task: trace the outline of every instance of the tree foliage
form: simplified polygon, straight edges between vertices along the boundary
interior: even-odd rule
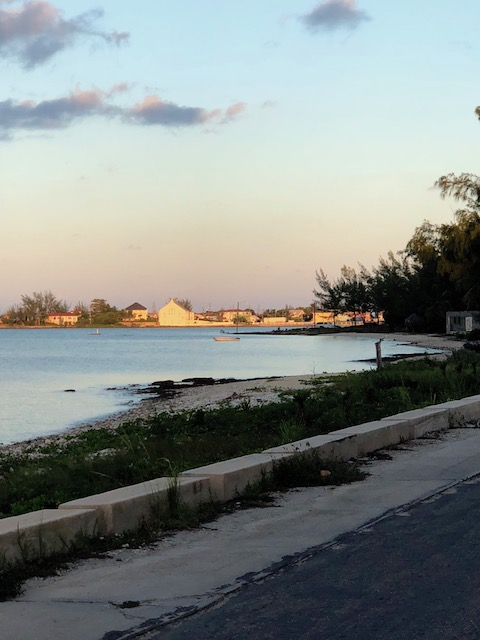
[[[95,298],[91,300],[90,307],[90,313],[92,316],[110,311],[114,307],[112,307],[107,303],[106,299]]]
[[[425,321],[426,329],[444,331],[446,311],[465,310],[480,310],[480,177],[471,173],[450,173],[439,178],[435,183],[442,198],[452,198],[460,204],[452,222],[437,225],[425,220],[415,231],[404,250],[395,255],[391,251],[386,259],[381,258],[377,267],[373,267],[371,272],[360,265],[359,273],[349,267],[342,267],[340,279],[330,282],[321,269],[316,275],[318,288],[313,293],[324,308],[334,311],[343,310],[354,311],[367,309],[384,312],[385,320],[394,328],[403,327],[406,317],[415,313]],[[480,120],[480,107],[476,108],[476,114]]]
[[[8,309],[5,315],[9,323],[13,324],[40,325],[44,323],[48,315],[55,313],[65,313],[69,310],[69,306],[66,301],[59,299],[49,290],[41,292],[33,292],[31,295],[25,294],[21,296],[21,303],[14,305]]]
[[[121,321],[123,313],[114,306],[111,306],[105,299],[95,298],[90,302],[90,320],[91,324],[100,325],[113,325],[117,324]]]
[[[193,311],[193,306],[191,300],[187,298],[180,298],[182,299],[174,298],[175,302],[185,309],[189,311]]]
[[[451,197],[461,202],[462,207],[456,211],[452,222],[436,225],[426,222],[417,229],[407,246],[407,251],[417,264],[418,272],[422,276],[427,297],[431,298],[430,303],[431,308],[436,307],[439,315],[443,318],[446,310],[471,310],[480,308],[480,178],[472,174],[463,173],[458,176],[451,174],[442,177],[434,184],[441,190],[441,197]]]
[[[344,265],[341,269],[341,275],[337,280],[330,282],[323,271],[321,270],[316,273],[316,277],[318,288],[314,290],[314,294],[321,307],[329,310],[333,312],[334,320],[339,313],[349,311],[354,313],[354,322],[355,324],[357,314],[372,310],[372,302],[370,294],[369,284],[371,276],[363,265],[359,265],[360,269],[358,273],[354,268]]]

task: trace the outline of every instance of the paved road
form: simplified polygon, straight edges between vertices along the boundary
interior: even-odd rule
[[[282,639],[361,640],[479,640],[480,633],[480,476],[398,512],[354,533],[348,534],[338,542],[290,564],[270,578],[246,587],[215,608],[195,615],[171,627],[140,636],[146,640],[252,640]]]
[[[432,638],[436,640],[480,638],[475,627],[477,617],[477,530],[480,522],[478,489],[468,483],[454,494],[409,509],[409,516],[387,518],[363,533],[354,533],[385,513],[430,496],[480,473],[480,428],[451,429],[437,440],[420,439],[390,452],[392,460],[373,460],[368,465],[369,477],[361,482],[335,488],[315,487],[278,495],[276,504],[266,509],[240,510],[196,530],[179,532],[146,549],[122,548],[105,557],[81,561],[56,577],[28,581],[23,594],[14,600],[0,603],[0,640],[126,640],[156,638],[233,638],[348,638],[354,640]],[[294,566],[292,557],[306,558],[308,550],[321,548],[341,536],[342,543]],[[261,575],[276,575],[262,583],[258,580]],[[393,626],[401,635],[394,636],[389,629]],[[431,627],[431,636],[420,634]],[[226,593],[238,593],[226,601]],[[177,627],[171,623],[182,618]]]

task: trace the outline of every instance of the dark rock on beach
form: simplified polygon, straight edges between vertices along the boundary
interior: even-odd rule
[[[176,383],[172,380],[164,380],[162,381],[155,381],[150,385],[159,389],[170,389],[174,387]]]
[[[212,385],[216,383],[215,382],[214,378],[208,377],[194,377],[190,378],[187,378],[182,380],[182,384],[183,383],[189,384],[195,386]]]
[[[178,391],[194,387],[210,386],[232,382],[237,382],[236,378],[227,378],[217,379],[210,377],[193,377],[180,380],[182,381],[164,380],[157,380],[146,386],[136,386],[131,388],[134,393],[143,395],[147,394],[165,398],[173,397]]]

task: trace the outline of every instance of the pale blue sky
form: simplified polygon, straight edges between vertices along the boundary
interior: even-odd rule
[[[20,295],[48,289],[72,304],[101,296],[120,308],[137,301],[148,307],[163,305],[170,297],[190,298],[196,310],[242,305],[258,308],[309,304],[318,268],[335,278],[343,264],[372,266],[389,251],[401,250],[424,218],[438,224],[452,219],[455,203],[442,201],[432,183],[450,171],[479,173],[480,124],[473,113],[480,100],[478,84],[480,4],[477,0],[327,0],[242,0],[103,0],[90,4],[84,0],[21,1],[0,0],[0,221],[1,311],[20,300]]]

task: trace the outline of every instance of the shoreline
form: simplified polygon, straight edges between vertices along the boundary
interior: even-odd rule
[[[0,454],[22,455],[27,449],[36,449],[49,445],[61,445],[87,430],[106,429],[114,431],[124,422],[151,417],[165,412],[174,413],[199,409],[212,409],[223,403],[227,403],[231,406],[237,406],[245,402],[257,405],[279,401],[281,392],[301,389],[312,379],[342,374],[328,373],[250,379],[218,380],[211,383],[180,388],[166,389],[167,393],[160,393],[164,390],[159,386],[159,392],[141,400],[130,409],[120,411],[103,418],[93,420],[70,427],[61,432],[34,438],[15,443],[0,445]],[[425,334],[378,333],[361,333],[360,337],[387,339],[401,343],[409,343],[425,349],[438,349],[441,353],[429,355],[434,358],[445,358],[455,350],[463,346],[463,342],[444,336]],[[421,359],[430,354],[418,354]],[[149,385],[150,389],[155,385]]]

